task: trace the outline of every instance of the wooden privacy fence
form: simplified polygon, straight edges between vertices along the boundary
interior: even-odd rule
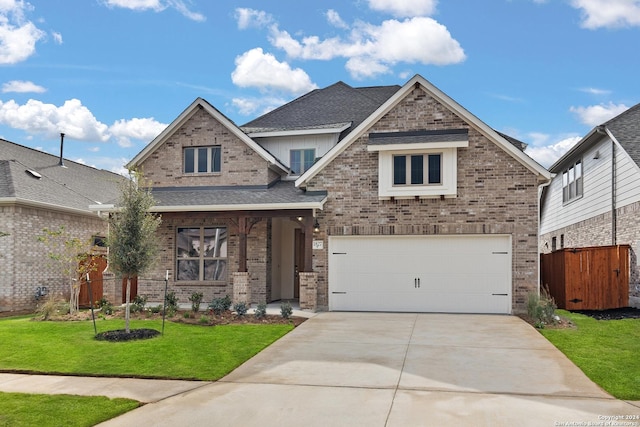
[[[550,293],[559,308],[570,310],[602,310],[629,306],[629,245],[576,248],[566,248],[547,254],[541,254],[541,284],[548,287]]]

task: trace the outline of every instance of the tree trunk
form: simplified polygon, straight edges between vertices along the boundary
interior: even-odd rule
[[[125,325],[126,333],[130,333],[130,299],[131,281],[130,277],[127,276],[126,296],[125,315]]]

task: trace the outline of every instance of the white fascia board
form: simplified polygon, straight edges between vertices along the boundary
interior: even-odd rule
[[[197,205],[175,206],[155,206],[150,209],[150,212],[158,213],[169,212],[183,212],[187,211],[196,212],[211,212],[234,211],[274,210],[286,210],[309,209],[316,209],[323,210],[323,206],[327,199],[326,198],[319,202],[312,202],[292,204],[249,204],[219,205]]]
[[[369,145],[366,150],[370,152],[389,151],[420,151],[436,149],[455,148],[463,148],[469,146],[468,140],[459,141],[436,142],[420,143],[396,144],[389,144]]]
[[[247,135],[252,138],[272,137],[291,136],[317,135],[324,134],[338,134],[349,128],[351,125],[350,123],[338,128],[321,128],[298,130],[287,130],[273,131],[253,132],[249,132]]]
[[[86,216],[90,216],[96,214],[96,213],[88,209],[86,210],[75,208],[58,205],[44,202],[40,202],[31,200],[13,197],[5,197],[0,199],[0,206],[15,205],[23,206],[42,209],[74,214]]]

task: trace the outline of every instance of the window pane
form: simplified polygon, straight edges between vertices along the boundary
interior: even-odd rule
[[[226,228],[222,227],[218,228],[204,228],[204,257],[227,257],[227,237]]]
[[[219,146],[215,146],[211,148],[211,158],[212,172],[220,172],[221,170],[221,147]]]
[[[573,167],[568,170],[569,177],[568,175],[568,182],[571,183],[574,181],[575,177],[574,173],[574,169]]]
[[[563,172],[563,178],[562,176],[563,182],[563,187],[566,187],[568,184],[568,174],[565,170],[565,172]]]
[[[306,171],[307,170],[314,164],[315,158],[315,150],[311,149],[307,149],[309,150],[304,150],[304,168],[302,172]]]
[[[582,196],[583,192],[583,182],[582,178],[578,178],[577,180],[576,178],[576,196]]]
[[[406,156],[394,156],[393,160],[394,164],[393,172],[394,176],[394,180],[393,185],[402,185],[406,184]]]
[[[302,167],[301,154],[300,150],[291,150],[290,153],[290,167],[292,171],[292,173],[296,174],[300,173]]]
[[[177,265],[178,272],[177,277],[178,280],[199,280],[199,260],[178,260]]]
[[[411,155],[411,184],[424,184],[424,157],[421,155]]]
[[[198,257],[200,252],[200,228],[178,228],[177,237],[177,255],[179,258],[194,257]]]
[[[194,156],[195,150],[192,148],[188,148],[184,150],[184,172],[187,173],[193,173],[194,171]]]
[[[442,182],[441,175],[441,154],[428,155],[428,184],[439,184]]]
[[[198,151],[198,172],[201,173],[207,172],[207,153],[208,149],[206,148],[200,148],[196,151]]]
[[[575,166],[575,175],[576,179],[581,177],[582,175],[582,169],[581,162],[577,162]]]
[[[204,280],[224,280],[226,276],[226,260],[204,260]]]

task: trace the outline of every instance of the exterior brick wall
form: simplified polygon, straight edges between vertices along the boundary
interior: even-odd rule
[[[63,225],[71,237],[87,240],[96,235],[105,236],[107,231],[106,222],[95,215],[84,216],[57,211],[18,206],[8,206],[0,208],[0,223],[4,232],[10,234],[0,238],[0,311],[30,310],[34,308],[36,303],[34,296],[37,287],[46,286],[51,294],[59,294],[69,298],[69,286],[58,265],[48,257],[49,250],[45,244],[37,241],[37,236],[42,234],[43,227],[55,230]]]
[[[638,202],[616,209],[616,239],[612,235],[612,218],[611,211],[540,236],[540,252],[545,253],[552,252],[552,239],[556,237],[557,249],[561,249],[561,241],[565,241],[563,247],[582,247],[621,244],[627,244],[631,245],[630,256],[630,285],[629,293],[630,297],[640,298],[640,268],[637,257],[640,252],[640,213],[640,202]]]
[[[323,310],[328,308],[327,258],[328,235],[459,234],[511,234],[513,244],[513,311],[518,312],[526,310],[526,296],[528,292],[538,292],[537,216],[538,190],[537,176],[476,130],[420,89],[416,88],[410,95],[371,128],[369,132],[381,132],[467,128],[469,133],[469,148],[458,148],[458,197],[453,199],[418,199],[383,201],[378,199],[378,153],[367,151],[368,133],[363,135],[328,165],[308,183],[307,190],[328,190],[328,199],[323,210],[316,213],[323,229],[313,238],[324,240],[324,250],[314,250],[313,255],[314,271],[318,272],[318,307]]]
[[[218,122],[203,109],[200,109],[163,144],[156,149],[142,164],[141,168],[154,187],[194,186],[266,185],[278,177],[273,172],[269,170],[267,161]],[[183,175],[183,147],[209,146],[220,145],[222,149],[221,173],[195,174]]]

